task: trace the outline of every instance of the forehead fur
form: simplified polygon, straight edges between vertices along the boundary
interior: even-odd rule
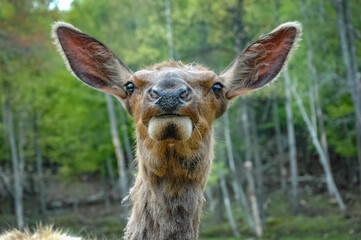
[[[170,61],[166,61],[149,66],[144,69],[152,71],[157,70],[161,70],[165,68],[179,68],[181,69],[195,71],[195,70],[202,71],[209,71],[209,69],[202,65],[193,63],[191,64],[184,64],[180,61],[168,60]]]
[[[201,65],[195,64],[184,64],[180,61],[176,61],[170,60],[153,65],[146,68],[138,71],[134,73],[135,79],[148,82],[150,83],[154,83],[160,80],[170,77],[180,78],[189,83],[190,84],[200,83],[200,81],[211,81],[215,79],[216,74],[211,70]]]

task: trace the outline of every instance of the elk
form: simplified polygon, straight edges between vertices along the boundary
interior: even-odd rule
[[[133,72],[106,46],[68,23],[58,22],[53,25],[53,37],[69,71],[84,83],[95,89],[115,96],[134,119],[136,130],[136,158],[138,170],[134,186],[130,190],[129,196],[132,206],[131,214],[125,232],[125,240],[197,240],[198,236],[200,216],[204,200],[203,194],[207,178],[210,172],[213,158],[213,138],[212,123],[226,111],[230,101],[241,95],[264,86],[276,78],[287,63],[297,45],[302,29],[298,22],[286,22],[251,44],[224,70],[218,74],[200,65],[186,65],[178,61],[167,61]]]

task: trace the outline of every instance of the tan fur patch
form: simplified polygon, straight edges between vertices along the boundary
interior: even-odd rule
[[[22,232],[17,230],[10,231],[6,232],[1,235],[0,236],[0,240],[86,240],[79,237],[75,237],[71,236],[66,233],[59,230],[55,230],[53,227],[49,226],[44,226],[46,227],[39,227],[33,232],[26,230]]]
[[[177,116],[170,116],[166,117],[154,117],[149,121],[148,132],[151,138],[160,141],[165,140],[171,138],[182,141],[189,139],[192,133],[192,122],[189,117]],[[169,130],[173,134],[168,133]]]

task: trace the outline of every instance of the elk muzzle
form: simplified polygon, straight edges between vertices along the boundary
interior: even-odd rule
[[[160,115],[152,117],[149,122],[148,129],[148,133],[153,139],[162,141],[168,139],[179,140],[183,141],[188,139],[191,136],[193,128],[193,124],[191,120],[188,116],[183,116],[179,114],[179,109],[188,106],[186,105],[192,101],[192,90],[183,80],[176,78],[169,78],[160,81],[148,90],[148,98],[151,102],[153,106],[159,110]]]

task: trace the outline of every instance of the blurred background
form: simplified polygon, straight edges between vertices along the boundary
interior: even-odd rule
[[[275,83],[235,101],[224,116],[216,121],[216,157],[205,195],[206,200],[200,230],[201,239],[319,239],[361,239],[361,80],[359,68],[361,60],[361,2],[356,0],[216,0],[72,0],[0,0],[0,232],[13,227],[33,227],[40,222],[64,228],[77,235],[120,239],[128,216],[129,204],[121,205],[121,200],[132,185],[137,170],[134,161],[135,138],[132,120],[117,101],[87,87],[68,73],[50,38],[51,23],[61,20],[71,23],[90,35],[105,43],[134,71],[169,58],[202,64],[218,72],[225,68],[249,43],[286,21],[298,21],[302,23],[304,31],[299,47],[286,70]],[[125,179],[119,179],[119,166],[124,166],[127,174]],[[120,141],[119,155],[115,153]]]

